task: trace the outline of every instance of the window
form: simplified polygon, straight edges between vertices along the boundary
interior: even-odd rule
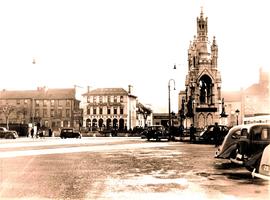
[[[114,103],[118,102],[117,101],[117,96],[114,96]]]
[[[111,109],[109,107],[107,110],[107,114],[111,114]]]
[[[66,109],[66,117],[70,117],[71,115],[70,109]]]
[[[47,117],[48,116],[48,112],[47,109],[43,109],[43,117]]]
[[[90,101],[90,97],[88,95],[87,97],[87,103],[91,102]]]
[[[38,107],[40,103],[39,100],[35,100],[35,106]]]
[[[120,102],[123,103],[123,98],[124,100],[123,96],[120,96]]]
[[[53,109],[51,109],[50,114],[51,117],[54,117],[55,115],[55,110]]]
[[[55,100],[51,100],[50,103],[52,107],[55,106]]]
[[[57,112],[58,117],[62,117],[62,109],[58,109]]]
[[[93,98],[93,103],[96,103],[97,101],[97,97],[95,95]]]
[[[64,100],[58,100],[58,106],[63,106],[64,102]]]
[[[71,106],[71,101],[70,100],[66,100],[66,106],[69,107]]]
[[[93,113],[95,116],[96,112],[96,108],[93,108]]]
[[[120,108],[120,114],[123,114],[124,113],[124,109],[122,108]]]
[[[114,107],[114,114],[117,114],[117,109],[118,108]]]
[[[90,108],[88,106],[87,110],[87,114],[90,115]]]
[[[48,101],[47,100],[43,100],[43,106],[46,107],[47,107]]]
[[[35,110],[35,117],[39,117],[40,115],[40,114],[39,110]]]
[[[99,96],[99,103],[102,103],[103,101],[102,96]]]
[[[111,102],[110,96],[107,96],[107,101],[110,102]]]
[[[101,108],[99,108],[99,114],[103,114],[103,109]]]

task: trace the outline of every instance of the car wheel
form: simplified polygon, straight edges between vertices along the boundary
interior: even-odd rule
[[[9,139],[13,139],[15,138],[11,135],[9,135],[5,138]]]
[[[236,149],[232,151],[229,157],[230,158],[235,159],[238,152],[238,149]]]

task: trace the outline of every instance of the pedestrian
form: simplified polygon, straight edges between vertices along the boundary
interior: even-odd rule
[[[180,141],[184,140],[183,139],[184,133],[184,126],[181,124],[179,127],[179,131]]]
[[[39,137],[42,138],[43,138],[43,131],[41,130],[39,130]]]
[[[215,122],[215,125],[213,129],[214,136],[214,140],[215,146],[216,148],[219,144],[220,136],[220,130],[219,126],[217,122]]]
[[[190,143],[195,142],[196,141],[195,137],[196,129],[193,124],[191,124],[190,129]]]
[[[32,127],[30,132],[31,134],[32,139],[34,135],[34,129]]]
[[[48,133],[50,138],[51,136],[52,138],[52,130],[49,128]]]

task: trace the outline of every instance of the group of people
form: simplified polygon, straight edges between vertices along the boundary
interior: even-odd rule
[[[196,129],[192,123],[190,126],[190,131],[189,129],[190,135],[190,143],[195,142],[196,140],[195,136],[196,130]],[[184,133],[184,126],[182,125],[180,125],[179,128],[180,141],[183,141]]]
[[[41,137],[39,138],[45,137],[46,133],[45,135],[46,131],[43,129],[44,130],[40,129],[36,129],[36,132],[34,128],[31,128],[30,130],[30,134],[32,138],[37,137],[35,138]],[[48,136],[51,137],[52,137],[53,132],[52,131],[49,127],[48,132]]]
[[[214,142],[216,148],[219,144],[220,146],[220,128],[217,122],[216,122],[213,130],[214,134]],[[195,137],[196,131],[196,127],[195,129],[194,124],[191,124],[190,127],[189,131],[190,133],[190,143],[196,142],[196,135]],[[185,126],[181,125],[179,126],[180,140],[181,142],[184,135],[184,127]]]

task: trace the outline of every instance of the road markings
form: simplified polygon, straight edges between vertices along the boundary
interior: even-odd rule
[[[53,148],[42,149],[34,150],[26,150],[12,151],[0,152],[0,158],[8,158],[26,156],[46,155],[51,154],[60,154],[69,153],[90,152],[101,152],[108,151],[125,149],[125,150],[129,149],[140,148],[149,148],[160,147],[164,147],[170,145],[167,143],[145,143],[141,144],[120,144],[110,145],[106,144],[97,146],[91,146],[73,147]]]

